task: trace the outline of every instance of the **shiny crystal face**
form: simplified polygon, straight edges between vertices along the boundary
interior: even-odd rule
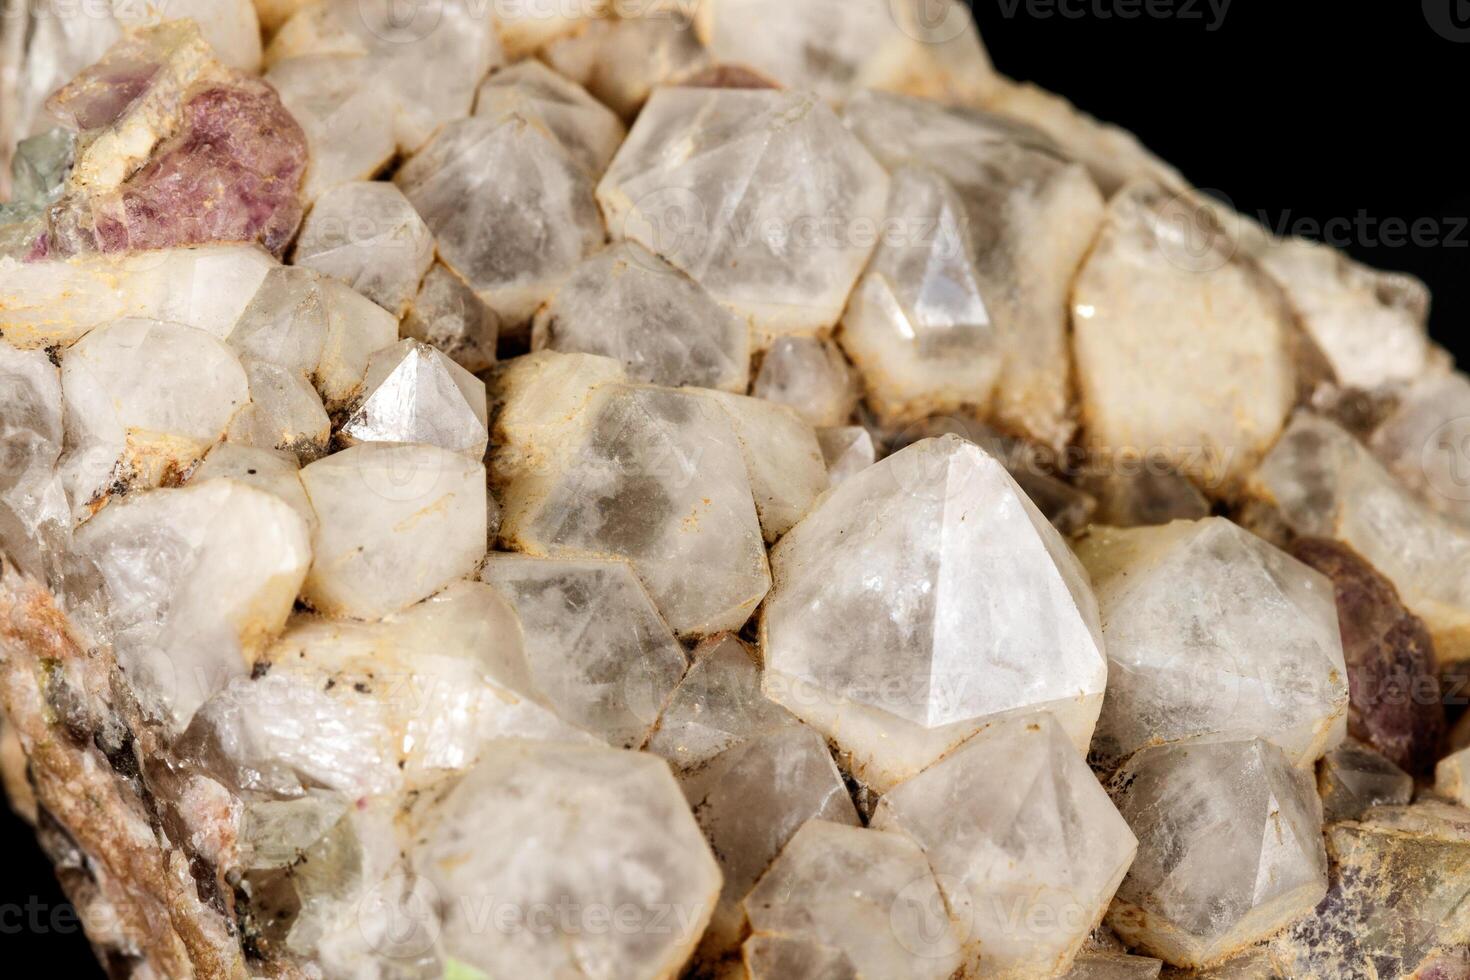
[[[308,977],[320,980],[957,980],[1461,976],[1470,944],[1470,729],[1445,711],[1470,662],[1470,505],[1462,465],[1470,385],[1428,338],[1423,284],[1272,233],[1202,194],[1131,135],[992,69],[966,5],[952,0],[711,0],[639,4],[359,0],[173,0],[58,17],[31,5],[0,22],[0,397],[0,774],[16,811],[40,827],[101,956],[141,977]]]

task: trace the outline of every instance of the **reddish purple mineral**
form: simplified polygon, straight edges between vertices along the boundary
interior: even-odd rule
[[[240,242],[258,241],[278,257],[284,252],[303,214],[299,191],[308,158],[304,134],[267,83],[242,77],[237,83],[205,85],[187,99],[181,130],[156,148],[148,163],[127,179],[117,191],[91,198],[77,215],[81,225],[90,224],[90,235],[66,236],[104,252],[170,247],[219,241]]]
[[[1422,774],[1434,766],[1446,724],[1432,640],[1425,624],[1405,608],[1392,584],[1356,553],[1339,543],[1320,539],[1300,539],[1291,546],[1291,554],[1333,580],[1350,690],[1349,727],[1351,735],[1371,745],[1405,771]]]

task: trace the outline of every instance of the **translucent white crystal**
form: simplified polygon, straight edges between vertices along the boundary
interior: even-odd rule
[[[263,77],[277,90],[282,102],[303,129],[309,150],[309,163],[301,194],[306,201],[314,201],[331,188],[351,181],[368,180],[384,168],[392,158],[396,148],[392,114],[382,111],[387,95],[368,58],[349,53],[296,56],[274,63]]]
[[[843,321],[842,344],[858,365],[876,408],[888,419],[920,416],[952,410],[964,404],[987,406],[1001,371],[1002,353],[997,328],[988,309],[969,237],[963,199],[937,171],[906,165],[894,172],[889,197],[889,221],[925,231],[882,242],[856,291]]]
[[[302,616],[259,659],[255,677],[238,679],[201,709],[199,725],[210,730],[220,752],[252,788],[287,793],[299,783],[324,785],[355,798],[426,787],[445,774],[472,766],[489,740],[508,735],[578,739],[577,733],[555,721],[531,682],[516,616],[497,592],[481,583],[458,582],[424,602],[370,624]]]
[[[321,360],[328,333],[328,314],[320,277],[311,271],[289,267],[275,267],[270,270],[228,334],[228,343],[241,357],[271,363],[305,376],[316,371]]]
[[[775,541],[799,521],[828,486],[825,460],[813,428],[786,407],[754,397],[712,392],[706,395],[726,412],[744,458],[758,518],[766,541]]]
[[[316,516],[300,480],[298,463],[294,456],[285,452],[244,446],[229,441],[215,446],[204,460],[190,473],[190,484],[221,478],[228,478],[275,495],[299,514],[309,529],[316,525]]]
[[[407,10],[398,8],[389,0],[331,0],[303,8],[279,29],[265,55],[268,64],[309,55],[357,55],[366,58],[364,70],[382,95],[378,96],[378,112],[391,120],[399,150],[410,153],[424,144],[441,126],[469,115],[476,86],[487,71],[503,59],[494,28],[492,12],[487,6],[462,0],[444,0],[429,8]]]
[[[746,940],[742,947],[742,961],[749,980],[780,980],[791,977],[800,977],[804,980],[858,980],[859,975],[845,953],[840,950],[804,940],[779,936],[757,935]]]
[[[774,937],[840,952],[862,976],[945,980],[961,965],[960,943],[922,849],[900,834],[813,820],[799,829],[744,902],[755,938]],[[783,974],[767,974],[773,980]]]
[[[702,393],[610,383],[620,373],[615,362],[593,357],[542,352],[512,361],[500,375],[498,397],[504,404],[497,427],[495,471],[503,508],[502,539],[521,552],[548,557],[622,557],[629,561],[676,634],[705,634],[740,628],[769,588],[769,573],[744,458],[727,413]]]
[[[1104,229],[1077,278],[1073,294],[1074,349],[1088,444],[1101,452],[1136,452],[1168,461],[1210,491],[1244,475],[1278,436],[1295,397],[1295,381],[1289,346],[1292,327],[1289,312],[1278,295],[1248,266],[1233,257],[1234,244],[1224,228],[1210,224],[1209,214],[1156,186],[1135,183],[1112,199]]]
[[[1470,429],[1470,381],[1459,372],[1427,377],[1411,385],[1400,395],[1396,408],[1372,434],[1369,444],[1375,455],[1401,483],[1415,491],[1431,508],[1464,524],[1470,524],[1470,483],[1464,475],[1464,436]]]
[[[480,575],[509,601],[520,620],[533,681],[562,718],[620,748],[640,748],[687,665],[684,652],[626,562],[550,560],[495,554],[485,565]]]
[[[682,776],[681,785],[700,826],[709,841],[719,863],[724,883],[714,914],[701,945],[702,955],[708,957],[734,950],[741,940],[746,915],[741,903],[762,874],[802,825],[812,818],[859,827],[858,815],[822,735],[797,723],[740,742]]]
[[[417,445],[363,444],[314,462],[302,470],[301,478],[320,521],[313,535],[315,558],[303,595],[320,611],[369,619],[395,612],[471,572],[486,550],[486,485],[484,468],[478,461],[437,447]]]
[[[1277,744],[1296,765],[1309,765],[1340,739],[1348,701],[1348,681],[1332,584],[1327,578],[1222,517],[1128,530],[1096,528],[1078,544],[1077,554],[1091,576],[1101,615],[1110,682],[1092,745],[1093,756],[1104,766],[1114,765],[1142,746],[1206,736],[1230,739],[1262,738]]]
[[[538,53],[558,73],[577,82],[624,119],[632,119],[656,86],[682,77],[706,62],[707,56],[688,20],[668,10],[657,16],[623,19],[602,19],[587,23],[579,33],[557,39]]]
[[[1160,975],[1162,962],[1157,959],[1119,954],[1083,952],[1076,958],[1071,969],[1063,975],[1064,980],[1156,980]]]
[[[817,429],[817,438],[827,465],[829,485],[834,486],[872,465],[876,460],[876,449],[870,432],[860,425]]]
[[[64,353],[61,377],[66,409],[67,456],[63,463],[73,508],[79,515],[117,479],[146,486],[158,486],[170,472],[182,472],[222,437],[234,414],[250,400],[246,373],[226,344],[203,331],[180,324],[128,318],[93,331]]]
[[[453,271],[437,262],[425,276],[402,326],[403,335],[431,345],[450,357],[463,368],[473,373],[485,371],[495,363],[499,321],[494,312]]]
[[[1345,820],[1356,820],[1373,807],[1384,805],[1402,805],[1410,802],[1414,791],[1414,779],[1386,758],[1364,745],[1350,740],[1324,756],[1318,767],[1318,790],[1323,802],[1325,820],[1329,823]],[[1437,786],[1442,793],[1445,787]]]
[[[989,722],[1007,715],[1052,710],[1078,749],[1086,749],[1101,704],[1106,668],[1095,602],[1082,567],[997,461],[956,435],[917,443],[836,486],[771,552],[775,586],[762,615],[766,693],[836,741],[856,776],[878,791],[914,774]]]
[[[107,623],[120,664],[144,703],[176,731],[186,725],[200,704],[232,679],[249,672],[248,659],[284,626],[311,560],[306,522],[278,497],[232,480],[219,479],[183,488],[137,493],[109,505],[77,531],[74,552],[97,568],[105,590]]]
[[[434,260],[434,242],[432,234],[402,192],[390,182],[360,181],[337,185],[319,196],[303,224],[293,253],[293,263],[342,280],[395,315],[401,317],[416,294],[421,280]]]
[[[1130,759],[1108,784],[1115,803],[1139,840],[1138,854],[1109,912],[1107,923],[1128,943],[1181,966],[1204,966],[1271,934],[1316,906],[1327,890],[1327,862],[1322,839],[1322,809],[1309,774],[1293,767],[1277,747],[1259,740],[1191,743],[1146,748]]]
[[[515,115],[504,118],[477,117],[450,124],[400,168],[394,179],[436,236],[440,259],[458,273],[500,315],[504,328],[521,328],[584,257],[601,245],[605,236],[593,193],[593,177],[580,167],[551,133]]]
[[[253,447],[290,452],[301,460],[310,461],[326,453],[331,435],[331,424],[318,394],[304,375],[273,363],[247,358],[244,364],[250,392],[250,403],[235,415],[226,434],[230,441]]]
[[[63,402],[59,370],[43,350],[19,350],[0,340],[0,462],[0,550],[33,576],[44,579],[42,554],[65,542],[65,534],[72,521],[64,488],[55,470],[63,449]]]
[[[313,378],[327,408],[334,411],[347,407],[361,391],[369,359],[372,354],[395,343],[398,338],[398,324],[392,315],[345,284],[332,279],[323,279],[320,284],[327,315],[326,339]]]
[[[495,72],[479,87],[474,114],[498,120],[514,115],[541,127],[553,134],[571,157],[594,177],[601,174],[625,136],[624,126],[614,113],[591,96],[578,84],[557,74],[535,59],[528,59]]]
[[[1288,526],[1299,535],[1329,538],[1347,544],[1393,582],[1405,604],[1427,624],[1433,634],[1436,651],[1443,660],[1464,659],[1470,652],[1470,530],[1436,513],[1396,481],[1354,437],[1330,421],[1299,412],[1253,478],[1256,489],[1274,503]]]
[[[712,912],[722,878],[667,766],[654,756],[611,749],[506,741],[494,744],[479,764],[452,788],[423,808],[414,865],[434,887],[447,908],[441,941],[446,954],[491,976],[550,977],[581,972],[583,964],[601,963],[620,976],[654,978],[675,975],[695,946]],[[548,917],[535,912],[540,909],[571,909]],[[494,917],[487,921],[475,914],[477,909]]]
[[[1007,720],[986,729],[929,769],[885,793],[874,815],[872,826],[905,834],[922,847],[939,880],[954,919],[964,925],[968,957],[983,977],[1033,977],[1054,975],[1065,970],[1106,909],[1133,858],[1138,842],[1064,731],[1049,714]]]
[[[643,748],[667,759],[678,774],[699,769],[729,748],[782,728],[800,724],[793,714],[766,698],[760,688],[761,673],[750,650],[736,636],[727,635],[705,641],[694,653],[694,661],[663,709],[657,728]]]
[[[1105,197],[1110,197],[1126,184],[1136,180],[1151,180],[1171,188],[1188,186],[1179,173],[1144,147],[1133,134],[1119,127],[1102,122],[1080,111],[1064,98],[1034,85],[997,77],[983,99],[986,108],[1033,126],[1056,142],[1068,157],[1085,165]]]
[[[497,31],[508,57],[512,59],[522,58],[563,36],[575,33],[594,25],[597,19],[608,14],[608,6],[601,0],[569,0],[553,5],[538,5],[501,1],[493,6]],[[636,14],[640,8],[632,6],[625,8],[631,14]]]
[[[129,317],[165,320],[199,328],[219,338],[227,337],[275,263],[262,249],[237,245],[212,246],[114,254],[89,253],[58,260],[31,263],[0,257],[0,328],[9,344],[24,348],[70,345],[94,327]]]
[[[1377,272],[1357,263],[1335,249],[1302,239],[1275,240],[1258,256],[1263,267],[1284,289],[1304,328],[1328,360],[1340,384],[1369,389],[1414,380],[1428,369],[1432,361],[1432,348],[1426,330],[1429,296],[1423,284],[1407,275]]]
[[[999,118],[879,93],[865,93],[848,104],[843,121],[894,174],[883,240],[844,320],[842,343],[861,369],[875,406],[891,421],[907,421],[971,404],[1009,427],[1051,446],[1064,443],[1072,431],[1068,400],[1068,301],[1076,268],[1091,246],[1103,212],[1103,199],[1084,169],[1060,158],[1033,134]]]
[[[340,432],[346,442],[414,443],[437,446],[480,461],[488,445],[486,392],[484,383],[435,348],[409,338],[374,354],[369,361],[361,398]]]
[[[1463,806],[1470,802],[1470,750],[1461,750],[1447,756],[1439,761],[1435,769],[1435,791],[1455,801]]]
[[[820,0],[796,4],[762,0],[710,0],[699,7],[699,34],[718,61],[750,66],[792,88],[812,90],[826,98],[840,100],[862,88],[886,88],[935,97],[974,98],[986,90],[992,73],[966,4],[949,0],[926,6],[913,0]]]
[[[787,405],[813,426],[841,426],[849,420],[858,402],[858,381],[834,343],[806,337],[783,337],[776,340],[765,353],[751,392],[754,396]]]
[[[713,300],[703,288],[635,242],[619,242],[582,262],[537,316],[533,336],[533,347],[596,354],[619,360],[632,380],[674,387],[692,385],[744,393],[748,382],[749,334],[747,325]]]
[[[842,127],[833,114],[812,95],[772,90],[665,88],[654,92],[596,191],[613,237],[633,239],[683,270],[718,300],[749,321],[763,344],[782,334],[814,334],[835,325],[851,288],[874,245],[887,191],[887,178],[881,167]]]
[[[326,835],[346,812],[348,802],[339,795],[318,790],[294,799],[250,802],[245,806],[241,828],[241,846],[244,853],[243,867],[254,870],[291,866],[300,860],[301,856]]]
[[[187,18],[195,22],[217,56],[224,64],[250,72],[259,72],[261,56],[260,26],[254,4],[249,0],[154,0],[141,4],[129,3],[124,0],[112,0],[112,10],[120,25],[127,29],[152,25],[168,20]]]

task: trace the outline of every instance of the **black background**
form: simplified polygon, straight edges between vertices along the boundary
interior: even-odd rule
[[[976,19],[998,70],[1064,94],[1086,111],[1130,129],[1199,187],[1211,189],[1275,229],[1346,229],[1330,239],[1369,265],[1416,273],[1434,292],[1432,332],[1461,359],[1470,359],[1470,227],[1470,175],[1467,171],[1465,98],[1470,92],[1470,43],[1455,43],[1433,29],[1457,0],[1381,0],[1350,5],[1291,0],[1235,0],[1213,31],[1214,15],[1203,1],[1177,0],[1173,16],[1122,17],[1131,0],[976,0]],[[72,978],[100,976],[73,918],[55,913],[60,894],[25,825],[5,811],[0,824],[7,859],[0,874],[0,949],[9,967],[26,960]],[[1438,245],[1392,244],[1395,229],[1419,222]],[[55,921],[61,928],[29,929],[27,903],[41,905],[41,922]]]

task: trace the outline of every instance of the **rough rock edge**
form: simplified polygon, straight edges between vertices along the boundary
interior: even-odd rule
[[[162,812],[152,784],[167,779],[174,768],[156,732],[144,721],[110,652],[83,650],[66,616],[49,593],[0,555],[0,708],[24,755],[18,758],[8,752],[7,768],[25,765],[24,779],[33,793],[38,834],[102,964],[111,976],[143,975],[182,980],[235,980],[253,975],[283,978],[303,977],[298,969],[286,963],[253,962],[248,970],[235,921],[233,890],[188,847],[180,821]]]

